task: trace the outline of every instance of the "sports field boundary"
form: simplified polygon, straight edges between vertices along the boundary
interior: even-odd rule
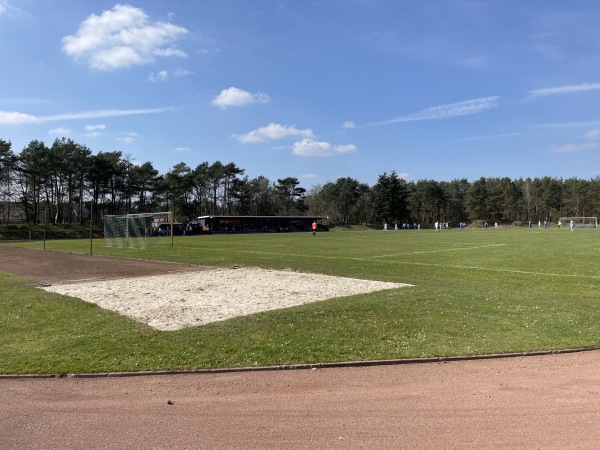
[[[425,364],[455,362],[479,360],[506,359],[520,357],[534,357],[587,352],[600,350],[600,347],[592,347],[577,349],[565,349],[507,353],[483,355],[471,355],[438,357],[361,361],[295,364],[271,366],[256,366],[225,368],[178,370],[164,370],[129,372],[70,373],[66,374],[0,374],[0,379],[44,379],[77,378],[85,379],[90,378],[115,378],[149,376],[187,375],[200,374],[212,374],[271,371],[304,370],[312,370],[330,368],[368,367],[415,364]]]

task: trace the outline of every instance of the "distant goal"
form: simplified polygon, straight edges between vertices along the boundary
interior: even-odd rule
[[[574,227],[579,228],[597,228],[597,217],[561,217],[559,220],[562,226],[563,227],[567,228],[570,226],[570,222],[573,221]]]
[[[147,248],[150,241],[156,243],[165,240],[158,238],[170,236],[171,228],[170,226],[172,214],[171,212],[158,212],[156,213],[130,214],[122,215],[110,215],[104,216],[104,246],[115,248]]]

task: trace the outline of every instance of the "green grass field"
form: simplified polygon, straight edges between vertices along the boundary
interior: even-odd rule
[[[99,254],[217,266],[243,265],[277,269],[290,268],[296,270],[367,279],[411,283],[413,287],[332,300],[220,322],[174,332],[159,332],[88,303],[35,289],[28,280],[0,272],[0,374],[61,373],[213,368],[502,353],[600,346],[600,310],[598,303],[600,283],[599,230],[587,229],[568,230],[507,228],[498,230],[386,231],[321,233],[314,239],[310,233],[200,236],[175,238],[173,248],[163,246],[141,250],[103,248],[101,240],[94,241],[94,253]],[[90,241],[47,241],[46,249],[89,253]],[[25,244],[41,248],[41,241]]]

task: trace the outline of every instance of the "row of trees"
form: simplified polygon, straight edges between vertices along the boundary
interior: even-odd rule
[[[423,180],[407,182],[393,171],[379,175],[376,185],[371,186],[349,177],[315,186],[308,193],[295,177],[280,178],[274,182],[262,176],[251,179],[235,163],[205,162],[193,168],[182,162],[163,175],[149,161],[138,165],[120,151],[92,153],[89,148],[70,139],[55,139],[50,147],[37,140],[32,141],[18,153],[13,152],[11,143],[0,139],[0,211],[2,222],[8,223],[18,217],[26,222],[79,223],[89,220],[90,207],[93,202],[94,221],[100,221],[103,215],[175,210],[179,220],[192,220],[199,215],[299,215],[310,213],[329,217],[330,223],[418,223],[426,226],[436,221],[455,223],[469,221],[490,221],[519,222],[545,220],[552,221],[561,216],[598,216],[600,212],[600,178],[585,180],[576,178],[562,179],[547,177],[530,179],[482,178],[473,182],[463,179],[448,181]]]

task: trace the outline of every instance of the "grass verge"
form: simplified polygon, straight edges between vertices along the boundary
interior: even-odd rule
[[[600,264],[595,256],[598,235],[596,230],[507,230],[390,231],[382,232],[320,233],[315,239],[308,233],[261,235],[219,235],[176,238],[174,248],[160,247],[141,250],[103,248],[97,240],[93,252],[100,254],[216,266],[241,265],[278,269],[284,268],[358,278],[411,283],[414,287],[330,300],[277,311],[267,312],[174,332],[160,332],[83,301],[41,291],[22,278],[0,272],[0,373],[65,373],[208,368],[463,355],[589,347],[600,346],[600,312],[596,302],[600,279]],[[49,241],[46,248],[88,253],[89,241]],[[23,245],[40,247],[39,241]]]

